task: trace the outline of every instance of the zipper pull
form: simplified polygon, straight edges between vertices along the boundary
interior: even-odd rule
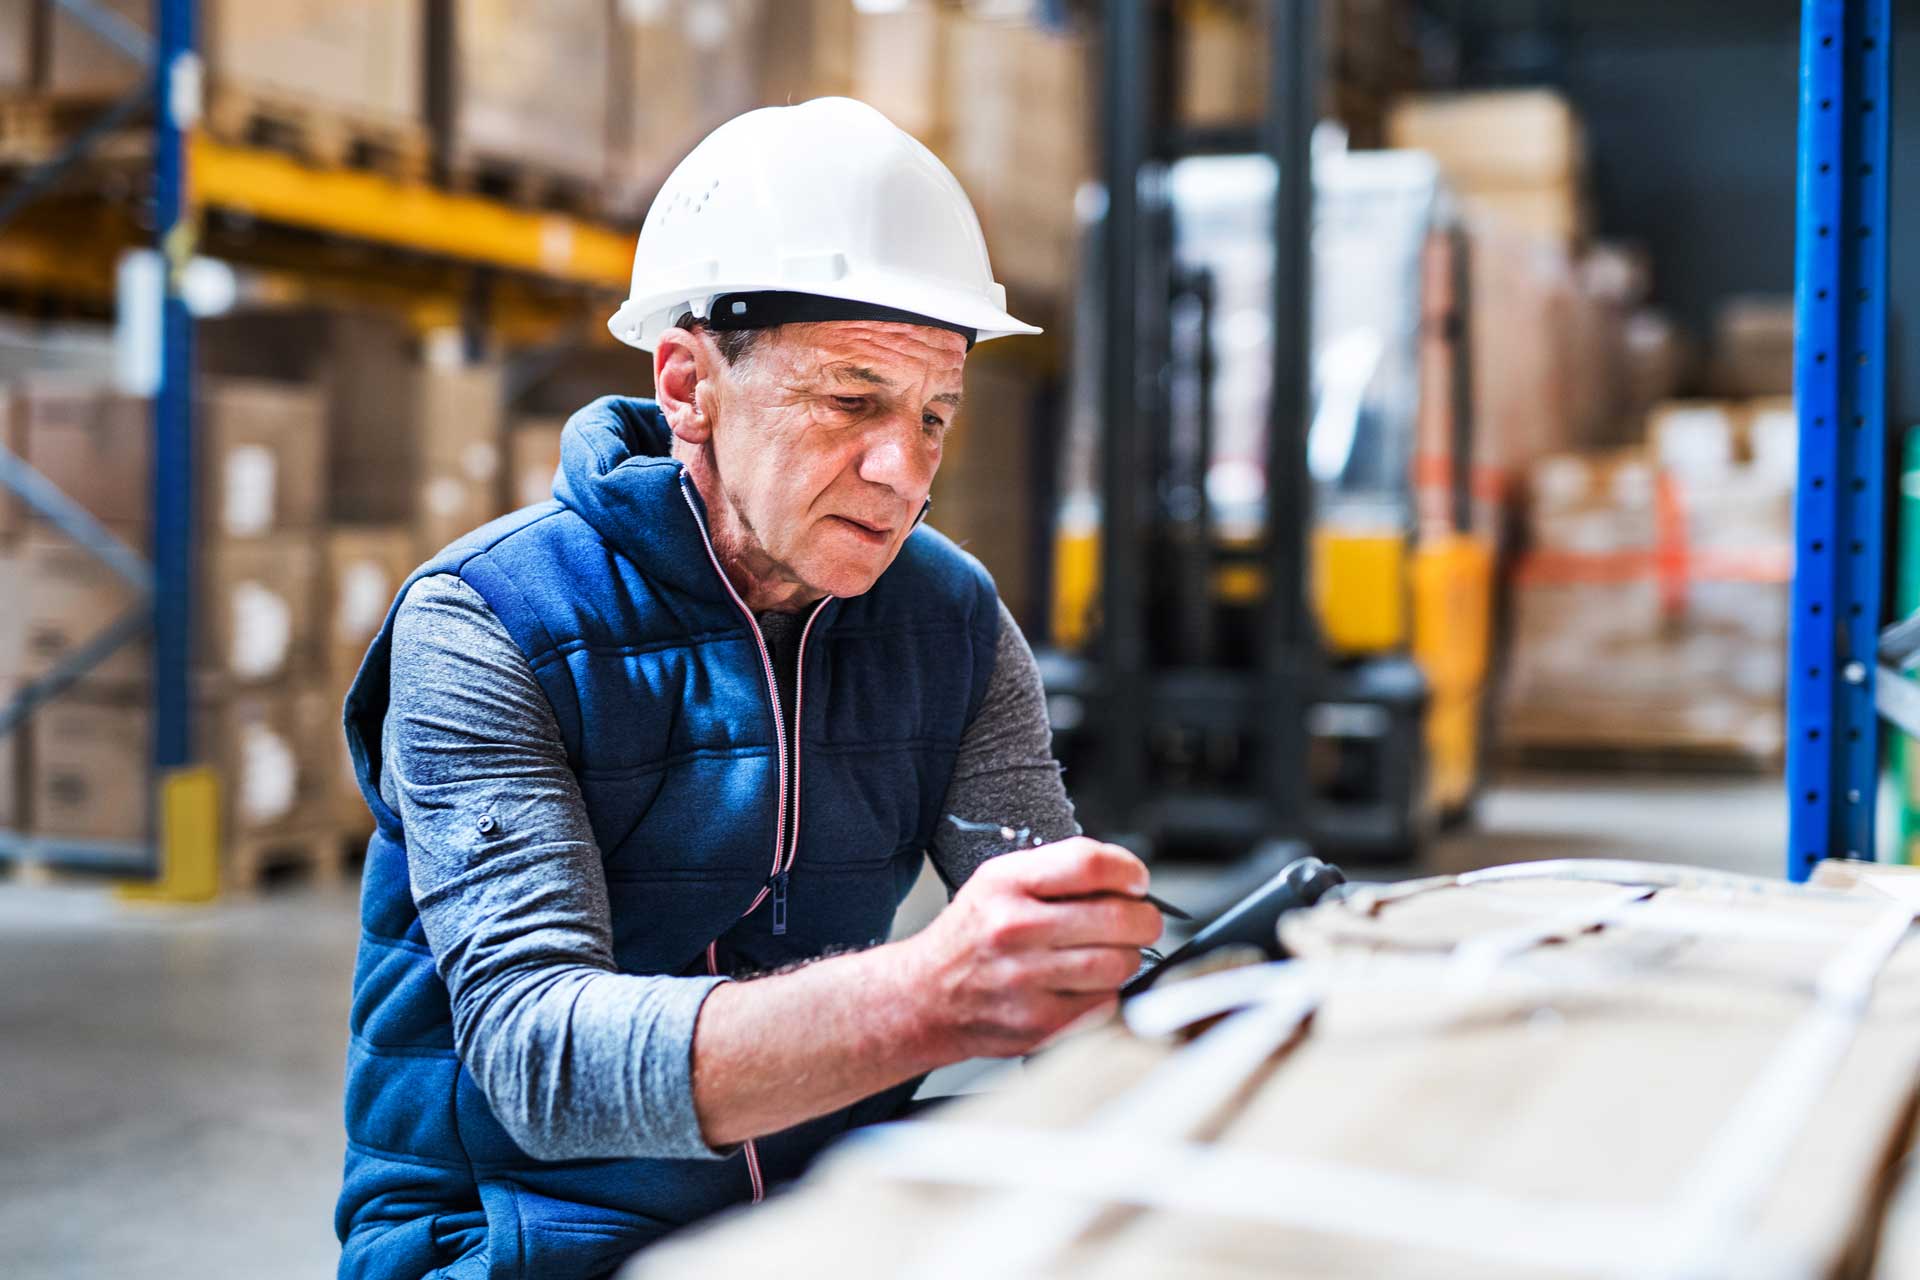
[[[785,935],[787,931],[788,891],[790,872],[783,870],[772,878],[772,935],[777,936]]]

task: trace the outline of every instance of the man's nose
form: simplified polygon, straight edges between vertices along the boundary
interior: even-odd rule
[[[859,468],[859,476],[870,483],[885,485],[904,498],[917,499],[924,494],[931,481],[934,464],[934,455],[916,418],[907,421],[893,420],[870,436],[866,442]]]

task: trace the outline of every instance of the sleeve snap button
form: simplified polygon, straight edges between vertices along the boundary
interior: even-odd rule
[[[490,834],[496,830],[498,824],[492,814],[480,816],[476,826],[481,834]]]

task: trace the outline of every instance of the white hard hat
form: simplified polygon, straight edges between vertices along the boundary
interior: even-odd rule
[[[800,320],[893,319],[954,329],[977,341],[1042,331],[1007,314],[1004,287],[994,281],[983,235],[970,202],[954,176],[927,148],[864,102],[823,97],[800,105],[754,109],[718,127],[673,170],[653,202],[638,239],[629,298],[607,322],[614,335],[631,346],[651,350],[662,333],[688,312],[718,328],[748,328]]]

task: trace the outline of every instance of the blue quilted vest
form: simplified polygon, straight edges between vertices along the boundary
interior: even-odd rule
[[[999,633],[993,584],[978,563],[923,526],[865,596],[821,604],[803,639],[795,768],[785,768],[779,744],[797,729],[781,722],[757,630],[713,561],[697,490],[668,452],[670,434],[652,402],[608,397],[578,412],[566,428],[554,499],[490,523],[441,552],[414,574],[455,573],[483,596],[528,659],[553,708],[605,863],[617,967],[632,974],[692,975],[715,970],[738,975],[883,940],[934,831],[964,728],[983,697]],[[602,1275],[663,1233],[750,1197],[746,1159],[537,1161],[512,1142],[453,1049],[450,1008],[412,903],[401,820],[379,797],[381,732],[390,682],[391,610],[348,695],[344,724],[359,784],[378,824],[365,867],[346,1085],[347,1156],[336,1221],[343,1277],[585,1277]],[[771,1184],[796,1176],[821,1147],[851,1126],[893,1116],[911,1090],[909,1085],[755,1143],[761,1175]],[[795,791],[791,833],[781,797]]]

